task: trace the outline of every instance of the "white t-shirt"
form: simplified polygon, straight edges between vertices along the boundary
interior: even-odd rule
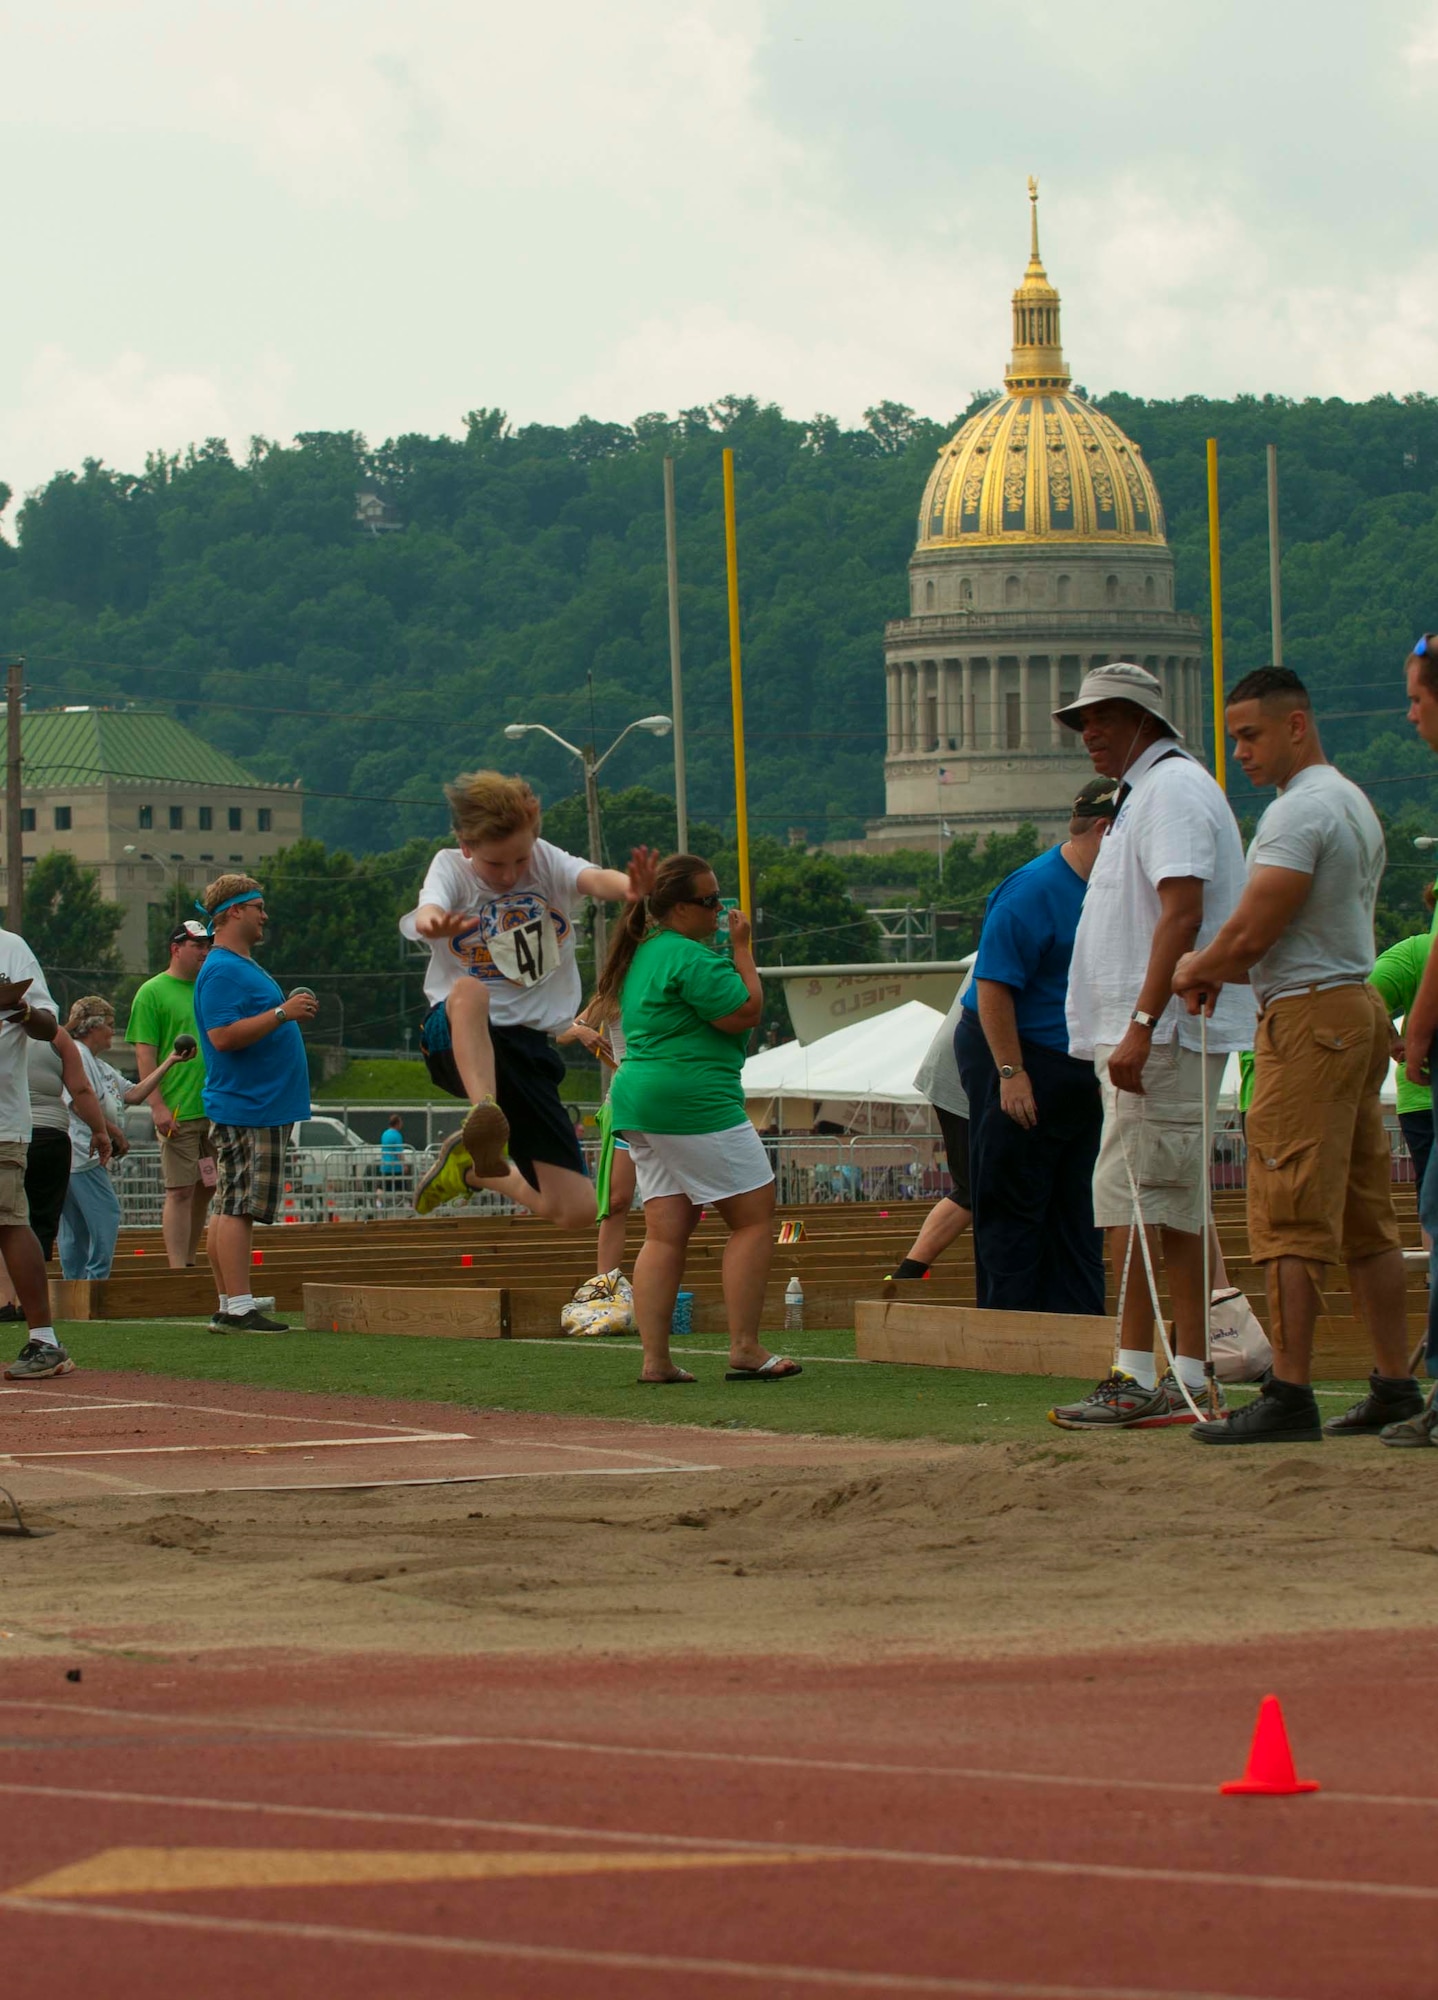
[[[1363,792],[1330,764],[1301,769],[1261,815],[1248,855],[1248,869],[1269,866],[1294,870],[1313,877],[1307,898],[1278,940],[1251,969],[1250,980],[1260,1006],[1284,992],[1328,981],[1367,981],[1375,959],[1374,912],[1386,856],[1384,833],[1374,810]]]
[[[1197,878],[1204,882],[1203,915],[1195,949],[1206,947],[1233,911],[1245,886],[1244,859],[1238,827],[1221,789],[1203,766],[1169,740],[1150,745],[1125,775],[1131,790],[1101,846],[1088,885],[1073,948],[1066,1005],[1070,1054],[1091,1059],[1096,1045],[1116,1046],[1126,1033],[1144,981],[1154,932],[1161,910],[1157,886],[1166,879]],[[1256,1008],[1248,985],[1225,985],[1207,1027],[1209,1052],[1225,1053],[1252,1047]],[[1200,1025],[1170,998],[1152,1035],[1155,1045],[1174,1040],[1191,1049],[1200,1047]]]
[[[965,997],[972,983],[973,973],[971,968],[966,974],[943,1022],[935,1035],[914,1079],[914,1085],[930,1103],[956,1116],[969,1118],[969,1103],[960,1078],[954,1048],[954,1039]]]
[[[580,1007],[581,987],[575,956],[572,914],[584,900],[578,888],[579,875],[593,865],[542,840],[535,843],[526,871],[514,888],[495,892],[484,883],[457,848],[441,850],[430,864],[416,909],[428,903],[474,919],[457,937],[431,941],[425,992],[432,1005],[444,1000],[461,978],[483,980],[490,997],[490,1020],[500,1026],[527,1026],[550,1034],[570,1024]],[[412,941],[418,938],[412,910],[401,919],[400,932]]]
[[[28,1081],[28,1038],[20,1025],[6,1021],[0,1028],[0,1141],[29,1141],[33,1127]],[[53,1013],[57,1012],[36,957],[20,936],[0,928],[0,980],[11,981],[29,978],[31,983],[24,998],[32,1005]]]
[[[110,1065],[106,1063],[82,1040],[76,1038],[76,1046],[86,1073],[107,1121],[119,1126],[123,1107],[123,1093],[128,1086],[125,1079]],[[68,1118],[72,1152],[72,1174],[99,1167],[100,1163],[92,1151],[92,1134],[89,1126],[71,1108]]]

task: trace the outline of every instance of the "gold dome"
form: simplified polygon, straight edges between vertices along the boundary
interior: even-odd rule
[[[1060,299],[1039,258],[1036,182],[1030,179],[1031,255],[1022,283],[1013,295],[1014,351],[1005,377],[1006,393],[970,418],[942,451],[925,490],[919,520],[918,548],[971,548],[1039,542],[1164,545],[1166,527],[1157,491],[1138,446],[1107,418],[1072,392],[1060,340]]]

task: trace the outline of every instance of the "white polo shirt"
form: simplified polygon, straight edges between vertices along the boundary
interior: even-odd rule
[[[1198,878],[1205,884],[1202,921],[1195,949],[1206,947],[1233,911],[1245,884],[1245,863],[1238,826],[1222,791],[1207,770],[1170,739],[1151,744],[1124,775],[1131,790],[1102,844],[1088,886],[1073,948],[1066,1005],[1070,1053],[1091,1059],[1096,1046],[1116,1046],[1127,1032],[1146,974],[1152,939],[1161,911],[1157,885],[1169,879]],[[1256,1014],[1251,988],[1245,985],[1223,987],[1206,1036],[1210,1054],[1251,1048]],[[1199,1022],[1171,998],[1152,1035],[1155,1044],[1173,1041],[1193,1050],[1200,1046]]]
[[[0,1023],[0,1141],[29,1141],[33,1125],[28,1080],[28,1037],[17,1023]],[[37,959],[22,937],[0,928],[0,978],[7,982],[28,978],[32,981],[25,997],[29,1003],[52,1013],[56,1010]]]

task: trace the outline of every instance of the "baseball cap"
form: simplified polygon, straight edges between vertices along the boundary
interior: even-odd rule
[[[1129,702],[1153,715],[1175,739],[1182,741],[1182,734],[1165,713],[1162,684],[1154,674],[1136,662],[1109,662],[1084,674],[1076,699],[1053,713],[1053,719],[1076,732],[1082,727],[1082,711],[1087,707],[1106,701],[1121,700]]]
[[[1071,816],[1089,820],[1110,819],[1116,816],[1119,781],[1109,777],[1095,777],[1084,785],[1073,801]]]
[[[168,942],[173,946],[187,942],[211,943],[212,939],[205,925],[194,919],[186,919],[170,933]]]

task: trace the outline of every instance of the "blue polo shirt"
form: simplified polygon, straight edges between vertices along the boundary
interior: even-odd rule
[[[206,1113],[214,1124],[247,1127],[274,1127],[309,1118],[311,1109],[307,1058],[299,1025],[286,1021],[245,1049],[221,1051],[211,1042],[209,1031],[274,1009],[286,998],[279,985],[250,958],[215,944],[204,961],[194,987],[195,1016],[204,1049],[206,1075],[203,1101]]]
[[[987,980],[1013,989],[1018,1034],[1023,1039],[1067,1054],[1068,1040],[1065,1006],[1072,949],[1087,885],[1055,846],[1004,879],[989,896],[974,969],[974,981]],[[965,1011],[978,1018],[976,984],[965,1001]]]

